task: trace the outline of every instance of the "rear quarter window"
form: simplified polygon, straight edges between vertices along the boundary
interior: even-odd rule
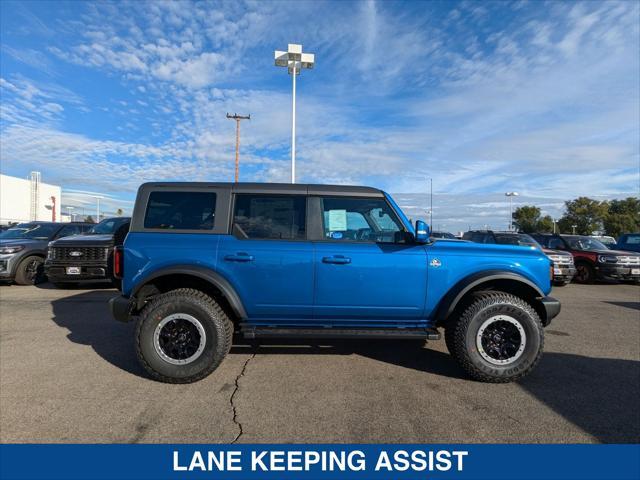
[[[212,192],[168,191],[155,191],[150,193],[145,214],[144,223],[144,229],[189,230],[212,230],[214,225],[216,202],[216,194]]]

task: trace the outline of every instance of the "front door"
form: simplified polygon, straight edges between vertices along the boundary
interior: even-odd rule
[[[249,318],[253,320],[275,320],[277,324],[287,320],[311,318],[313,306],[313,246],[306,238],[306,199],[304,195],[271,195],[245,193],[234,195],[232,234],[221,238],[218,250],[217,268],[232,284],[242,301]]]
[[[316,197],[309,200],[320,203],[319,208],[310,208],[318,213],[322,228],[318,230],[322,238],[314,242],[315,264],[315,285],[314,318],[327,320],[334,325],[355,325],[370,322],[376,324],[417,321],[423,318],[427,291],[427,254],[424,246],[415,244],[410,241],[400,220],[385,198],[337,197]]]

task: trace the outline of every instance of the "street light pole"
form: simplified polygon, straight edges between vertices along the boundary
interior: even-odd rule
[[[300,74],[301,70],[305,68],[310,69],[314,67],[315,62],[315,58],[314,54],[302,53],[302,45],[294,44],[288,44],[288,50],[285,52],[276,50],[274,54],[275,58],[275,66],[287,67],[289,72],[292,76],[292,128],[291,151],[291,183],[295,183],[296,176],[295,167],[295,141],[296,133],[295,129],[296,123],[296,75]]]
[[[509,197],[510,205],[510,214],[509,218],[508,231],[512,231],[513,229],[513,214],[512,203],[512,199],[514,196],[518,196],[520,194],[517,192],[507,192],[506,191],[505,196]]]
[[[291,161],[291,184],[295,183],[295,156],[296,126],[296,64],[294,61],[292,72],[292,134]]]
[[[433,182],[431,177],[430,179],[430,219],[429,223],[431,227],[432,229],[433,227]]]

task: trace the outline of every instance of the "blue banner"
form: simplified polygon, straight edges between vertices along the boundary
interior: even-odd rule
[[[300,479],[479,479],[503,480],[530,479],[604,479],[637,480],[640,476],[640,445],[475,445],[447,444],[438,445],[402,444],[375,445],[359,444],[276,445],[272,444],[247,444],[243,445],[0,445],[0,476],[1,480],[20,479],[196,479],[271,479],[275,480]]]

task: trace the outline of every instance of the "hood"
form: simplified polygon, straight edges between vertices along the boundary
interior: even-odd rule
[[[556,255],[569,256],[573,256],[568,252],[560,250],[556,250],[550,249],[543,247],[542,249],[546,256],[547,255]]]
[[[600,255],[604,255],[625,256],[639,256],[638,252],[629,251],[615,250],[590,250],[590,252],[596,253]]]
[[[31,239],[0,239],[0,246],[24,245],[25,246],[37,246],[44,245],[46,248],[47,240]]]
[[[64,237],[58,239],[50,243],[50,246],[92,246],[96,245],[103,246],[107,246],[113,244],[113,234],[93,234],[91,235],[79,235]]]

